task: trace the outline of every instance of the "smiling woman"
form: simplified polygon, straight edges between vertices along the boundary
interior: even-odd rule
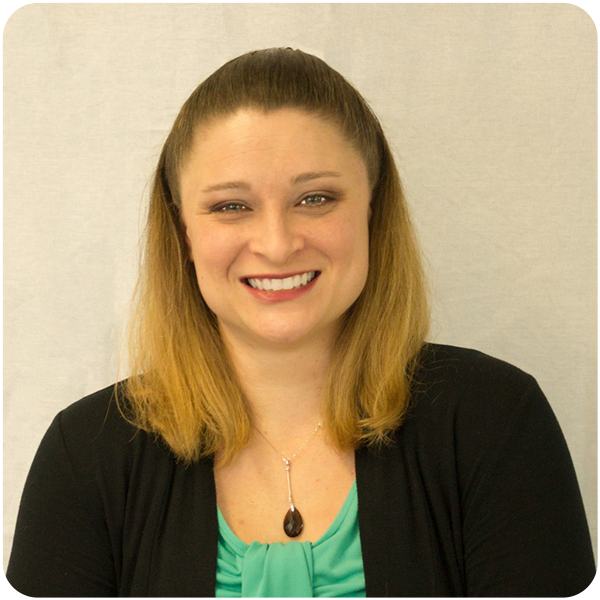
[[[327,333],[331,345],[340,319],[363,291],[368,271],[368,213],[371,195],[366,166],[362,158],[335,125],[324,119],[308,115],[296,109],[280,109],[266,114],[257,110],[241,109],[233,115],[218,119],[196,140],[190,157],[181,172],[181,214],[191,260],[194,264],[202,297],[218,319],[220,333],[233,352],[242,344],[287,343],[306,343]],[[212,181],[226,181],[237,177],[236,183],[211,184]]]
[[[271,49],[248,53],[225,64],[198,87],[182,107],[162,150],[151,193],[144,260],[130,329],[130,378],[80,401],[59,414],[42,442],[25,488],[7,577],[18,591],[33,596],[571,596],[585,589],[595,574],[591,543],[574,469],[558,423],[536,381],[517,368],[473,350],[426,343],[429,314],[419,253],[395,163],[379,122],[359,93],[323,61],[296,49]]]
[[[419,255],[391,153],[377,119],[355,89],[323,62],[300,51],[274,49],[247,54],[226,64],[199,86],[182,107],[160,157],[150,207],[146,259],[131,343],[133,372],[145,375],[127,380],[128,412],[137,426],[158,432],[184,460],[193,461],[204,455],[215,457],[219,466],[226,465],[256,438],[255,427],[283,432],[312,430],[315,420],[324,419],[328,439],[340,450],[351,451],[356,444],[383,442],[398,424],[407,405],[409,380],[428,328],[428,312]],[[318,275],[304,293],[282,289],[285,278],[312,272]],[[263,291],[244,284],[249,279],[263,281]],[[279,406],[285,396],[284,410],[274,418],[270,405]],[[374,336],[381,340],[376,351],[369,342]]]

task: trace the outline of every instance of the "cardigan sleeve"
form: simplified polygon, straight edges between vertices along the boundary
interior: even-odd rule
[[[16,590],[26,595],[36,597],[101,597],[117,595],[114,561],[112,557],[109,535],[100,495],[91,481],[80,456],[74,462],[74,449],[69,449],[64,437],[60,413],[55,419],[41,442],[25,484],[18,515],[14,540],[6,577]]]
[[[489,432],[494,444],[477,477],[477,484],[463,505],[463,535],[467,596],[567,597],[580,593],[591,583],[595,574],[594,558],[583,503],[574,469],[564,437],[550,405],[532,377],[522,396],[506,422],[497,424],[498,431]]]

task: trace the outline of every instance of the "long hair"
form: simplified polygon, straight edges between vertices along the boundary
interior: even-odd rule
[[[323,60],[298,50],[275,48],[247,53],[225,64],[198,86],[182,107],[161,152],[151,192],[142,265],[129,332],[129,364],[132,374],[125,384],[125,397],[118,400],[124,415],[139,428],[159,435],[178,458],[188,463],[219,452],[222,464],[229,463],[251,438],[252,426],[249,406],[219,332],[216,316],[202,298],[183,233],[179,177],[196,136],[216,118],[227,116],[242,108],[255,108],[268,112],[283,108],[295,108],[334,122],[365,160],[372,192],[369,232],[369,270],[364,290],[344,316],[324,390],[323,420],[330,440],[341,450],[390,441],[390,433],[400,425],[409,403],[411,380],[429,325],[429,313],[419,252],[394,159],[377,118],[357,90]]]

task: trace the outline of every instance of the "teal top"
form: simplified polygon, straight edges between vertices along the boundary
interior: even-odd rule
[[[259,542],[245,543],[234,534],[218,508],[219,532],[216,583],[216,597],[365,597],[365,582],[358,522],[358,499],[355,481],[342,508],[333,522],[320,539],[313,543],[295,541],[264,544]]]

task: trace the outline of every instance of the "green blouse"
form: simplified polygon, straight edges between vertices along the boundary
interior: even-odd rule
[[[343,506],[333,522],[321,538],[315,542],[290,541],[284,544],[280,542],[265,544],[258,542],[244,543],[232,531],[218,509],[219,532],[216,582],[216,597],[365,597],[365,582],[358,522],[358,499],[355,481]]]

